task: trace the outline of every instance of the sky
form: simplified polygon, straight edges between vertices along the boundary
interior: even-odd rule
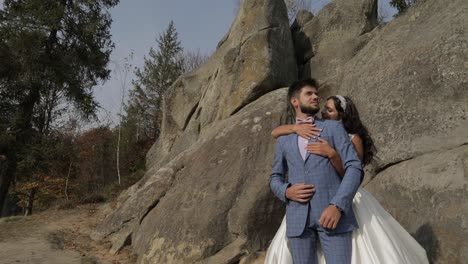
[[[94,89],[94,94],[101,107],[98,115],[100,124],[118,125],[118,115],[122,99],[122,94],[126,96],[131,88],[131,80],[135,75],[131,72],[125,73],[124,68],[125,60],[133,52],[133,57],[129,61],[131,65],[141,68],[144,61],[144,56],[148,54],[150,47],[157,47],[155,39],[165,31],[170,21],[173,21],[183,48],[192,51],[200,50],[200,52],[208,55],[213,53],[218,43],[227,32],[236,15],[239,0],[121,0],[119,4],[110,10],[113,21],[111,31],[115,48],[112,53],[109,68],[112,72],[109,80]],[[396,11],[388,6],[389,0],[379,0],[379,10],[383,10],[390,19]],[[331,0],[308,0],[312,2],[311,11],[315,14]],[[0,6],[3,5],[4,0],[0,0]],[[126,93],[122,93],[125,87]]]
[[[122,97],[123,83],[126,83],[126,90],[131,89],[131,80],[134,76],[130,71],[125,78],[124,64],[126,59],[133,51],[133,58],[129,61],[133,66],[142,67],[144,58],[148,54],[150,47],[157,47],[155,39],[166,30],[169,23],[172,19],[184,50],[199,50],[207,55],[213,53],[218,42],[228,30],[235,16],[236,0],[201,0],[197,1],[181,0],[121,0],[117,6],[110,10],[113,21],[111,30],[115,47],[111,57],[111,62],[109,66],[112,71],[111,78],[103,85],[96,87],[95,92],[96,98],[102,107],[99,116],[101,122],[117,124],[117,114],[120,108]]]
[[[113,72],[109,81],[95,88],[95,95],[102,108],[98,115],[101,122],[109,123],[114,125],[118,123],[118,114],[121,103],[124,85],[127,92],[131,88],[131,79],[135,77],[132,73],[124,74],[123,67],[126,58],[133,52],[133,59],[129,61],[133,66],[142,67],[145,55],[149,52],[150,47],[156,47],[155,39],[164,32],[171,20],[173,20],[181,43],[185,50],[200,51],[205,54],[213,54],[218,43],[228,30],[235,17],[239,0],[200,0],[196,1],[184,0],[122,0],[117,6],[110,10],[113,21],[111,30],[115,47],[111,57],[110,68]],[[388,21],[396,11],[389,6],[388,0],[379,0],[379,11],[386,12]],[[331,0],[312,0],[311,11],[315,14]]]
[[[129,54],[133,53],[133,58],[130,62],[133,66],[142,67],[144,60],[144,56],[148,54],[150,47],[156,47],[155,39],[164,32],[171,20],[173,20],[180,40],[184,50],[200,51],[205,54],[213,54],[218,43],[227,32],[236,15],[239,0],[201,0],[197,1],[181,0],[122,0],[117,6],[109,11],[114,21],[111,30],[115,47],[111,57],[110,69],[113,71],[109,80],[95,89],[95,95],[102,108],[99,114],[100,122],[118,124],[117,115],[120,109],[123,91],[126,90],[125,97],[131,87],[131,79],[135,77],[131,72],[126,74],[124,68],[125,58],[129,58]],[[327,4],[330,0],[313,0],[312,10],[317,11]]]

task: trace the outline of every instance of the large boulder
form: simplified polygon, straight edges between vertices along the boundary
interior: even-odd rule
[[[241,6],[238,14],[228,33],[220,42],[217,49],[207,63],[196,70],[180,77],[165,95],[161,135],[147,155],[147,171],[142,180],[120,195],[114,211],[108,215],[93,233],[93,239],[109,238],[113,245],[111,252],[115,253],[126,244],[132,243],[139,256],[139,263],[153,262],[157,259],[173,262],[202,260],[231,243],[238,246],[246,234],[253,235],[248,230],[261,230],[272,226],[252,223],[245,217],[258,218],[252,209],[267,204],[275,204],[274,199],[264,201],[269,193],[266,183],[271,160],[273,142],[268,132],[281,121],[277,114],[265,115],[268,110],[272,113],[284,112],[285,104],[278,104],[277,99],[286,95],[272,94],[261,100],[262,95],[287,85],[298,76],[285,4],[280,0],[245,0]],[[266,244],[266,237],[274,235],[273,230],[258,235],[261,239],[248,239],[247,248],[253,248],[251,241],[258,241],[256,247]],[[258,169],[241,164],[257,158],[259,165]],[[269,205],[266,213],[279,212]],[[229,137],[217,136],[226,134],[225,128],[231,131]],[[249,179],[250,186],[244,186],[244,179]],[[233,152],[223,152],[237,147],[241,148]],[[240,115],[249,106],[249,114]],[[261,135],[262,139],[253,140],[255,135]],[[240,116],[252,116],[239,121]],[[212,180],[212,184],[198,184]],[[182,208],[178,212],[168,208]],[[252,148],[256,144],[264,145],[258,148]],[[182,219],[183,210],[188,214]],[[180,215],[168,218],[172,213]],[[229,212],[229,227],[226,221]],[[279,223],[280,217],[272,221]],[[179,185],[180,181],[188,185]]]
[[[361,117],[371,132],[379,152],[366,181],[371,183],[366,186],[396,218],[425,248],[431,261],[435,263],[461,263],[466,259],[468,230],[463,222],[468,216],[466,180],[467,163],[468,121],[468,2],[461,0],[447,1],[425,0],[418,3],[386,25],[369,31],[372,21],[361,15],[362,22],[336,23],[334,12],[340,14],[332,3],[312,18],[305,16],[308,20],[304,25],[304,17],[292,28],[298,63],[304,63],[300,76],[314,76],[324,83],[320,90],[323,98],[336,94],[350,95],[360,111]],[[334,34],[344,28],[349,28],[354,25],[354,30],[342,35],[343,43]],[[364,9],[352,8],[348,12],[359,12]],[[329,29],[321,31],[323,20]]]
[[[297,68],[294,56],[294,50],[288,22],[286,7],[282,0],[245,0],[241,5],[238,14],[229,31],[220,42],[217,49],[208,62],[199,69],[185,75],[178,79],[165,96],[163,124],[160,138],[148,154],[149,167],[167,162],[197,140],[201,134],[210,129],[211,125],[234,114],[248,104],[263,95],[280,87],[285,87],[297,78]]]
[[[280,123],[284,116],[286,105],[286,91],[282,89],[268,94],[250,104],[235,115],[215,125],[201,140],[186,151],[177,168],[172,168],[170,177],[172,181],[171,186],[149,211],[133,230],[132,243],[134,250],[139,256],[139,263],[192,263],[199,261],[206,263],[231,263],[267,246],[282,218],[284,212],[280,203],[270,192],[268,183],[274,146],[274,141],[270,135],[271,130]]]
[[[389,212],[415,237],[426,250],[431,263],[465,263],[468,256],[468,229],[466,222],[468,215],[468,146],[465,145],[448,150],[438,151],[422,155],[410,160],[394,165],[379,173],[377,177],[366,186]]]
[[[379,152],[379,167],[384,168],[394,163],[436,150],[454,147],[468,142],[468,63],[468,18],[467,14],[468,2],[463,0],[457,0],[445,2],[430,0],[420,3],[381,29],[358,54],[345,64],[339,85],[323,90],[323,96],[337,93],[351,96],[356,103],[363,119],[372,133]]]
[[[468,217],[468,211],[466,182],[467,160],[468,126],[468,16],[468,2],[463,0],[445,1],[428,0],[419,3],[381,29],[354,57],[345,64],[336,86],[327,86],[322,91],[324,96],[338,93],[351,96],[359,108],[361,117],[371,132],[379,151],[376,166],[377,173],[367,187],[395,217],[425,248],[432,263],[462,263],[466,259],[468,231],[463,221]]]
[[[131,242],[134,252],[138,254],[138,263],[193,263],[199,261],[203,263],[228,263],[246,258],[251,259],[256,252],[266,247],[280,223],[284,214],[281,203],[270,193],[268,181],[275,142],[270,135],[271,130],[285,120],[286,104],[286,89],[280,89],[262,97],[247,106],[235,115],[218,123],[193,145],[153,173],[144,184],[133,186],[126,200],[113,212],[104,221],[93,234],[94,239],[110,238],[113,243],[112,252],[116,252],[123,246]]]
[[[144,178],[121,195],[114,210],[106,218],[93,235],[95,239],[111,238],[114,253],[126,244],[131,243],[140,263],[261,263],[264,254],[256,251],[265,250],[284,214],[284,207],[270,193],[267,182],[271,167],[274,144],[268,133],[285,119],[286,107],[286,90],[276,90],[300,76],[313,76],[326,83],[320,89],[323,98],[336,93],[351,96],[358,106],[362,118],[371,132],[379,151],[370,183],[366,186],[396,218],[427,249],[430,259],[437,263],[459,263],[467,258],[467,230],[463,221],[468,217],[466,184],[468,129],[467,115],[468,109],[468,2],[463,0],[443,1],[431,0],[421,1],[387,25],[375,28],[376,0],[335,0],[315,16],[303,11],[290,31],[284,3],[280,0],[245,0],[232,26],[206,65],[179,78],[166,96],[161,137],[147,155],[147,171]]]
[[[359,49],[363,47],[369,38],[365,35],[377,26],[377,0],[335,0],[320,10],[316,16],[312,18],[308,15],[304,14],[300,14],[298,21],[293,25],[293,37],[298,65],[300,65],[299,77],[312,77],[317,79],[321,82],[331,83],[336,76],[340,74],[342,68],[346,62],[356,55]]]

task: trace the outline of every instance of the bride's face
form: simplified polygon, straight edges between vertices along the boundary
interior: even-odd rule
[[[322,117],[325,119],[336,120],[340,120],[340,116],[336,109],[334,102],[332,99],[328,99],[330,100],[327,100],[326,104],[323,109],[322,113]]]

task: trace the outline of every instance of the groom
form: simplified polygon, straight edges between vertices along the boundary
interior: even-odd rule
[[[287,235],[293,256],[294,264],[317,264],[316,246],[319,241],[323,250],[327,264],[351,264],[352,242],[352,231],[358,227],[352,208],[352,202],[355,194],[360,184],[362,173],[362,166],[345,130],[340,122],[320,119],[314,116],[319,110],[318,84],[313,78],[294,82],[288,90],[288,99],[295,111],[297,123],[313,123],[321,129],[320,137],[328,141],[341,157],[346,174],[341,179],[327,158],[305,152],[305,148],[308,142],[315,142],[315,139],[307,140],[295,134],[284,135],[277,139],[274,162],[270,182],[270,186],[275,195],[286,203],[286,217]]]

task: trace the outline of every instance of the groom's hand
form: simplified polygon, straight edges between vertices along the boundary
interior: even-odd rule
[[[286,197],[291,200],[304,203],[310,200],[313,195],[315,192],[315,186],[310,184],[300,183],[292,185],[286,189]]]
[[[324,228],[331,229],[335,229],[341,217],[341,213],[338,208],[334,205],[329,205],[323,212],[321,216],[319,221],[320,225]]]

